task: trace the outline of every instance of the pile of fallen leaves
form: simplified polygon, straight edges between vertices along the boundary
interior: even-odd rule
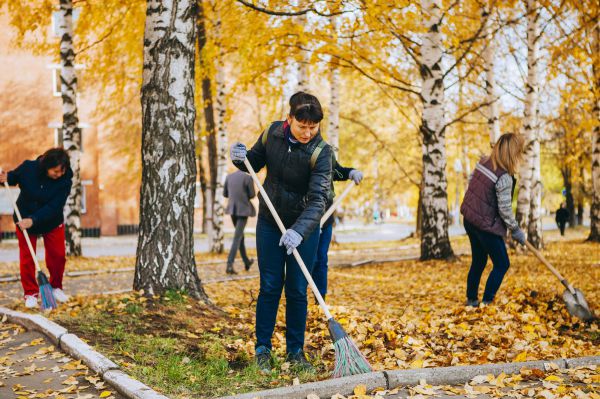
[[[488,307],[468,308],[464,306],[467,275],[470,261],[468,255],[455,262],[433,261],[429,262],[405,261],[363,267],[330,269],[330,280],[327,300],[333,314],[358,345],[376,370],[510,362],[543,359],[568,358],[600,354],[600,327],[598,321],[583,323],[569,315],[561,299],[562,285],[532,255],[511,253],[511,266],[494,303]],[[212,340],[220,340],[223,349],[220,353],[230,364],[232,375],[239,375],[239,368],[248,365],[254,350],[254,314],[259,287],[257,278],[212,284],[205,287],[214,304],[224,310],[223,314],[185,299],[185,304],[173,310],[166,301],[148,300],[135,293],[109,297],[78,297],[54,315],[71,330],[77,331],[78,324],[89,323],[91,313],[110,315],[113,323],[121,323],[126,331],[139,331],[140,336],[174,337],[181,346],[179,351],[192,357],[201,351],[206,332]],[[600,247],[596,244],[572,241],[549,244],[544,252],[547,257],[573,284],[584,292],[591,308],[600,309]],[[327,378],[333,367],[334,353],[322,313],[309,293],[309,312],[306,339],[306,351],[322,372],[311,379]],[[100,330],[80,329],[80,333],[103,351],[114,353],[114,337]],[[281,359],[285,352],[285,313],[281,307],[273,340],[274,351]],[[231,386],[245,391],[265,387],[263,382],[256,384],[251,382]],[[283,380],[266,385],[290,384],[294,377],[293,373],[280,369]],[[136,354],[128,351],[121,360],[126,366],[136,363]],[[491,267],[491,263],[482,279],[481,292]]]
[[[574,357],[600,354],[600,331],[598,322],[583,323],[569,315],[561,299],[562,285],[533,256],[512,254],[510,268],[493,305],[479,308],[464,308],[466,281],[470,260],[467,256],[454,263],[409,261],[349,269],[331,269],[327,300],[334,315],[361,348],[375,369],[411,368],[520,361]],[[600,267],[594,266],[600,259],[600,250],[597,244],[570,242],[550,244],[545,252],[548,258],[573,284],[584,292],[592,309],[600,304]],[[210,296],[231,315],[243,323],[252,324],[258,285],[255,280],[208,287]],[[310,353],[321,358],[331,367],[333,355],[325,322],[317,305],[310,304],[306,342]],[[284,348],[284,313],[280,311],[274,341],[274,348]],[[480,292],[483,289],[491,264],[483,277]]]

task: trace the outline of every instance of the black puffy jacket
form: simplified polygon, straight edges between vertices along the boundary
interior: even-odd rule
[[[319,132],[308,144],[297,143],[291,146],[285,136],[285,129],[289,129],[286,123],[279,121],[273,123],[259,138],[247,154],[247,158],[256,172],[266,166],[267,173],[263,186],[285,226],[294,230],[304,237],[308,236],[319,226],[321,218],[324,214],[331,183],[332,169],[332,151],[330,146],[325,143],[312,166],[311,155],[323,140]],[[261,195],[260,197],[259,216],[275,224],[275,221]],[[241,170],[247,171],[243,162],[234,162],[235,166]],[[263,140],[265,133],[267,138]]]
[[[20,189],[17,205],[23,218],[31,218],[33,222],[32,228],[27,229],[30,234],[46,234],[63,223],[63,209],[71,189],[73,173],[70,167],[63,176],[55,180],[47,176],[47,172],[42,168],[39,159],[33,161],[27,160],[14,170],[9,172],[7,176],[9,185],[13,186],[18,185]],[[12,218],[17,222],[16,213]]]

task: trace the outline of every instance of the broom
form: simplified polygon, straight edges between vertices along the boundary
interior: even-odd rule
[[[372,371],[370,364],[338,322],[332,316],[327,305],[320,294],[297,249],[294,249],[293,254],[317,300],[326,317],[329,331],[334,345],[335,355],[335,362],[333,374],[334,378],[364,373]],[[256,174],[247,158],[244,158],[244,164],[251,175],[280,230],[283,234],[287,231],[276,211]]]
[[[53,295],[53,290],[46,275],[42,271],[28,234],[26,229],[21,229],[26,240],[29,250],[34,261],[37,273],[37,279],[41,301],[40,307],[43,311],[57,308],[57,304]],[[15,200],[9,188],[8,182],[4,182],[8,195],[12,203],[19,222],[21,222],[22,218]]]

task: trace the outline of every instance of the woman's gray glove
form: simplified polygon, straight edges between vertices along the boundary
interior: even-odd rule
[[[517,227],[516,229],[511,232],[512,239],[513,239],[522,245],[525,245],[526,239],[524,232],[519,228]]]
[[[239,162],[243,162],[246,157],[247,153],[247,149],[245,145],[244,144],[240,142],[235,142],[230,148],[230,156],[232,160],[232,161]]]
[[[354,181],[354,183],[358,185],[362,180],[363,178],[363,173],[360,171],[356,169],[352,169],[349,174],[349,178]]]
[[[287,250],[288,255],[292,254],[294,249],[298,247],[302,241],[302,236],[293,229],[288,229],[285,233],[280,239],[279,246],[285,246]]]

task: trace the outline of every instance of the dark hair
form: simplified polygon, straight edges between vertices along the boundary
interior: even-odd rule
[[[301,91],[292,95],[289,100],[290,110],[289,114],[297,120],[301,122],[318,123],[322,121],[323,117],[323,113],[321,105],[318,99],[313,95]]]
[[[61,147],[53,148],[48,150],[41,156],[40,160],[40,164],[42,168],[46,171],[50,169],[61,165],[63,169],[66,170],[70,167],[70,159],[68,154],[66,150]]]

